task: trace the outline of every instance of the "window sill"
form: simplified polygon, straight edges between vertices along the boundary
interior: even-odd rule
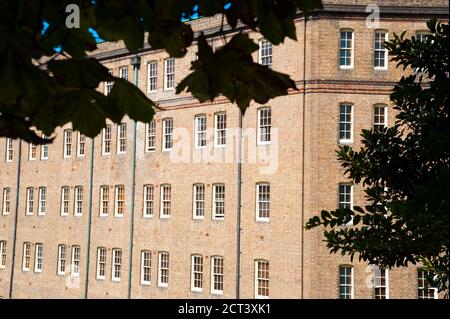
[[[168,149],[162,149],[162,152],[166,153],[170,153],[172,150],[172,148]]]
[[[339,69],[342,70],[352,70],[355,68],[352,66],[340,66]]]
[[[191,288],[191,292],[198,293],[202,293],[203,291],[203,289],[201,288]]]
[[[386,67],[374,67],[374,71],[388,71],[388,68]]]
[[[261,142],[260,140],[257,144],[257,146],[266,146],[271,144],[271,141],[265,142]]]
[[[193,216],[193,220],[202,221],[205,219],[204,216]]]
[[[159,283],[158,286],[158,288],[164,288],[164,289],[168,288],[168,284]]]
[[[217,221],[224,221],[224,217],[213,217],[212,220]]]
[[[121,281],[121,279],[114,278],[110,280],[113,282],[120,283]]]
[[[223,291],[213,291],[212,290],[211,295],[219,296],[222,296],[223,295]]]
[[[140,285],[146,287],[150,287],[151,286],[151,282],[141,282]]]
[[[270,220],[270,218],[256,218],[256,222],[264,224],[268,224]]]
[[[339,140],[339,144],[348,145],[348,144],[352,144],[353,142],[352,138],[351,140]]]

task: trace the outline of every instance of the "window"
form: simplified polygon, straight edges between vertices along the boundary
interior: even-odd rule
[[[122,154],[126,152],[126,148],[127,128],[127,124],[125,123],[120,123],[122,124],[118,125],[118,139],[117,150],[117,154]]]
[[[266,144],[270,143],[271,139],[271,108],[261,108],[259,109],[258,110],[258,144]]]
[[[158,286],[161,287],[168,287],[169,279],[169,253],[165,252],[159,252],[159,258],[158,281]]]
[[[66,264],[67,246],[65,245],[59,245],[58,248],[58,257],[57,274],[60,275],[65,275]]]
[[[170,218],[171,212],[171,185],[161,185],[160,189],[161,195],[161,203],[160,208],[161,206],[160,214],[160,218]]]
[[[7,138],[6,141],[6,158],[6,162],[12,162],[13,160],[13,139],[11,138]]]
[[[105,95],[109,95],[113,87],[114,83],[114,81],[108,81],[106,82],[105,83]],[[108,70],[109,74],[112,75],[113,75],[113,71],[112,70]]]
[[[226,145],[226,113],[218,113],[216,114],[215,115],[215,146],[218,147],[222,147]]]
[[[353,299],[353,274],[352,270],[353,270],[351,266],[340,266],[339,269],[339,295],[340,299]]]
[[[35,247],[35,257],[34,268],[34,272],[42,272],[43,264],[43,244],[36,244]]]
[[[151,281],[151,252],[149,251],[142,251],[141,254],[141,284],[144,285],[150,285]]]
[[[72,139],[72,130],[68,129],[69,130],[64,130],[64,139],[63,152],[64,158],[69,158],[71,157]]]
[[[68,186],[63,186],[61,189],[61,216],[68,216],[69,212],[69,199],[70,193],[69,195],[70,189]]]
[[[388,40],[388,33],[383,31],[376,31],[374,35],[374,68],[377,69],[387,69],[388,65],[387,56],[388,56],[388,52],[384,44],[384,42]]]
[[[353,31],[345,30],[344,30],[340,32],[340,68],[344,69],[345,68],[352,68],[353,66]]]
[[[0,269],[5,269],[6,265],[6,259],[7,255],[6,254],[6,248],[7,242],[5,241],[0,241]]]
[[[225,185],[223,184],[215,184],[217,185],[213,185],[213,219],[222,219],[224,218],[225,208]]]
[[[255,298],[268,298],[269,296],[269,262],[265,260],[258,260],[256,261],[255,262]]]
[[[191,290],[194,291],[201,292],[203,288],[203,256],[199,255],[193,255],[192,257],[191,270]]]
[[[374,270],[374,295],[375,299],[387,299],[388,297],[388,270],[383,268],[375,267]]]
[[[105,278],[106,262],[106,252],[107,254],[106,248],[102,247],[98,247],[100,248],[97,248],[97,269],[96,278],[102,280],[106,279]]]
[[[353,205],[352,198],[352,185],[346,184],[339,184],[339,207],[340,209],[344,209],[349,208],[347,209],[352,209]]]
[[[383,130],[383,129],[387,127],[387,107],[382,105],[378,105],[374,107],[374,125],[373,129],[375,132],[379,132]]]
[[[120,185],[115,187],[115,217],[123,217],[124,213],[124,202],[125,196],[124,192],[125,190],[124,186]]]
[[[152,61],[148,62],[148,93],[157,91],[157,61]]]
[[[153,120],[148,124],[147,125],[146,147],[146,151],[149,152],[155,151],[156,147],[156,124],[155,120]]]
[[[75,201],[74,212],[74,216],[80,216],[82,215],[83,197],[83,187],[81,186],[76,186],[75,189]]]
[[[37,154],[37,146],[35,144],[31,143],[29,143],[29,159],[30,161],[35,160],[36,160]]]
[[[170,90],[174,88],[175,86],[175,62],[174,58],[169,58],[165,60],[164,61],[165,69],[165,73],[164,90]]]
[[[26,199],[27,197],[26,206],[26,215],[33,215],[34,205],[34,188],[32,187],[28,187],[26,190]]]
[[[153,215],[154,201],[154,189],[153,185],[144,185],[144,198],[143,213],[143,217],[152,217]]]
[[[272,65],[272,44],[267,40],[263,39],[259,41],[259,62],[261,65],[265,65],[269,67],[269,69]]]
[[[353,138],[352,129],[352,105],[348,104],[340,104],[339,113],[339,142],[342,143],[351,143]]]
[[[38,212],[38,215],[45,215],[46,211],[46,196],[47,192],[46,191],[46,187],[40,187],[39,190]]]
[[[128,80],[128,67],[123,67],[119,69],[119,74],[120,78],[125,79],[123,80]]]
[[[257,206],[256,219],[259,221],[268,221],[270,216],[270,184],[268,183],[260,183],[255,187],[257,188],[256,193],[256,208]]]
[[[224,286],[224,261],[223,257],[217,256],[213,256],[211,259],[211,293],[214,294],[223,294]]]
[[[109,155],[111,151],[111,136],[112,126],[109,124],[107,124],[103,130],[102,143],[102,155]]]
[[[48,159],[49,151],[49,144],[42,144],[41,147],[41,160],[46,160]],[[48,139],[48,137],[43,134],[42,133],[42,138],[44,139]]]
[[[195,117],[195,148],[205,148],[206,146],[206,128],[207,120],[206,115],[199,115]]]
[[[77,157],[84,157],[85,155],[85,149],[86,139],[85,135],[84,135],[79,132],[78,134],[77,147]]]
[[[422,31],[420,31],[416,33],[416,40],[420,41],[421,42],[426,42],[430,36],[430,33]]]
[[[433,286],[428,282],[428,278],[432,277],[434,275],[432,272],[419,269],[418,270],[418,298],[421,299],[438,299],[437,288]]]
[[[80,272],[80,246],[76,245],[75,245],[73,246],[72,247],[72,255],[71,274],[73,276],[79,276]]]
[[[121,279],[122,256],[122,250],[120,249],[113,249],[112,252],[112,281],[120,281]]]
[[[171,118],[166,118],[168,119],[163,119],[163,151],[168,151],[172,149],[173,145],[173,119]]]
[[[22,271],[28,271],[30,270],[31,254],[31,243],[27,242],[26,241],[23,245],[23,252],[22,267]]]
[[[4,188],[3,191],[2,210],[2,214],[5,215],[9,215],[11,210],[11,198],[10,200],[11,189],[9,188]]]
[[[204,209],[205,211],[205,188],[204,184],[195,184],[193,190],[194,190],[193,199],[194,197],[193,214],[193,218],[196,219],[203,219],[205,214]]]
[[[100,215],[101,217],[108,216],[109,212],[109,186],[101,186],[100,189]]]

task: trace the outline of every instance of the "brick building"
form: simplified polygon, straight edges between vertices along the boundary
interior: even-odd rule
[[[201,104],[186,92],[175,96],[175,85],[187,75],[196,50],[195,43],[184,58],[173,60],[163,51],[146,47],[138,53],[142,61],[136,73],[123,43],[102,43],[92,55],[101,61],[114,75],[138,81],[138,87],[159,105],[152,124],[135,123],[124,117],[122,125],[111,124],[93,140],[84,137],[67,126],[56,130],[53,144],[38,147],[10,139],[0,139],[0,298],[374,298],[404,298],[437,297],[436,291],[423,286],[423,272],[414,267],[381,270],[339,255],[330,255],[324,244],[322,230],[303,231],[304,223],[321,210],[365,203],[361,186],[348,184],[334,154],[338,145],[346,143],[360,147],[360,130],[379,125],[391,125],[395,119],[388,93],[402,74],[388,58],[381,42],[406,29],[408,35],[426,36],[426,21],[433,16],[448,21],[448,2],[443,0],[324,0],[324,9],[307,17],[297,17],[297,41],[287,40],[279,46],[272,46],[254,32],[248,32],[261,46],[254,58],[276,70],[289,74],[296,82],[299,90],[270,101],[267,105],[252,104],[242,118],[237,107],[223,98]],[[220,27],[221,17],[192,20],[193,30],[211,34]],[[223,45],[223,37],[208,39],[215,48]],[[373,1],[379,5],[380,20],[372,20],[374,10]],[[98,88],[108,94],[109,82]]]

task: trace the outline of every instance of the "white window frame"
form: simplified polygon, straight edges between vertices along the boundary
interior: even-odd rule
[[[151,284],[151,268],[152,255],[151,251],[147,250],[142,250],[141,253],[141,269],[140,284],[144,286],[150,286]],[[148,277],[148,278],[145,277],[149,276]]]
[[[203,290],[204,276],[203,271],[204,273],[204,262],[203,257],[204,256],[195,254],[191,256],[191,291],[196,292],[202,292]]]
[[[173,149],[173,118],[166,118],[162,120],[163,125],[162,126],[162,131],[163,135],[162,142],[162,150],[163,152],[170,151]],[[170,133],[168,130],[168,123],[170,123]],[[167,144],[170,144],[170,147],[166,147]]]
[[[81,257],[81,247],[78,245],[74,245],[72,246],[71,261],[71,275],[74,276],[80,276],[80,267],[81,261],[80,263]]]
[[[9,215],[11,211],[11,188],[7,187],[6,187],[4,188],[3,188],[2,207],[2,215],[5,216]]]
[[[33,215],[34,207],[34,187],[27,187],[26,190],[26,215],[29,216]]]
[[[169,274],[170,266],[170,257],[168,252],[159,252],[158,255],[158,287],[167,288],[169,284],[170,272]],[[167,282],[162,282],[162,276],[163,270],[167,271]],[[164,255],[167,256],[167,267],[163,266],[163,260],[162,256]]]
[[[62,187],[61,188],[61,200],[60,215],[63,216],[68,216],[70,211],[70,187],[68,186],[64,186]],[[67,207],[67,212],[65,211],[66,209]]]
[[[353,185],[349,183],[339,183],[338,190],[338,204],[340,209],[346,208],[353,209]],[[344,196],[346,196],[348,193],[350,196],[350,201],[341,201],[340,196],[341,198],[341,187],[350,187],[350,193],[345,192]],[[349,207],[345,207],[346,205],[350,205]]]
[[[120,78],[128,81],[129,77],[129,71],[128,66],[124,66],[119,68],[119,76]]]
[[[29,143],[29,161],[33,161],[37,159],[37,145],[32,143]]]
[[[268,260],[258,259],[260,260],[255,260],[254,265],[255,265],[254,270],[255,271],[254,276],[255,299],[269,299],[270,293],[270,264]],[[267,281],[268,285],[267,284],[267,289],[269,289],[269,294],[268,296],[259,294],[259,286],[260,288],[259,282],[261,281]],[[264,263],[268,265],[267,276],[268,274],[267,278],[259,276],[259,267],[260,263]]]
[[[339,68],[342,69],[353,69],[354,67],[354,55],[355,49],[354,51],[355,38],[355,34],[354,30],[350,29],[342,29],[340,30],[339,31]],[[342,47],[342,32],[351,33],[351,44],[350,48],[346,47]],[[342,65],[341,62],[341,51],[344,50],[349,50],[350,52],[350,65]]]
[[[71,129],[65,129],[63,133],[63,158],[70,158],[72,155],[72,142],[73,133]]]
[[[46,212],[47,194],[47,188],[45,187],[39,187],[38,190],[38,210],[37,215],[42,216],[44,216]]]
[[[147,152],[155,152],[156,150],[156,122],[157,121],[153,120],[151,122],[146,124],[146,131],[145,150]]]
[[[270,68],[272,67],[273,59],[273,46],[271,42],[265,39],[260,39],[259,42],[258,59],[258,63],[262,65],[268,66]],[[267,59],[271,61],[268,63],[264,63],[266,58]]]
[[[375,104],[373,108],[373,131],[376,131],[375,127],[378,126],[382,126],[385,128],[387,127],[388,119],[388,109],[387,105],[383,104]],[[376,122],[376,118],[380,115],[376,113],[376,110],[382,108],[383,110],[383,114],[384,122]]]
[[[35,252],[34,271],[36,273],[41,273],[43,268],[43,244],[39,243],[36,243],[35,246]]]
[[[160,186],[160,218],[163,219],[168,219],[171,217],[172,211],[172,188],[171,184],[163,184],[161,185]],[[164,203],[167,202],[168,204],[168,213],[165,212],[166,205],[165,207]],[[167,198],[163,197],[165,196],[165,190],[168,189],[168,196]]]
[[[271,200],[270,202],[271,194],[271,187],[270,183],[266,182],[261,182],[256,184],[256,221],[261,222],[269,222],[270,218],[270,212]],[[262,201],[260,200],[261,190],[262,187],[268,187],[268,194],[269,200],[264,200]],[[268,217],[261,217],[260,211],[261,213],[260,207],[262,203],[266,203],[268,207]]]
[[[0,269],[5,269],[6,267],[7,255],[7,251],[6,249],[7,245],[7,241],[5,240],[1,240],[0,243]]]
[[[353,143],[354,129],[354,105],[350,103],[341,103],[339,104],[338,125],[338,135],[339,143],[342,144],[349,144]],[[341,121],[341,108],[343,107],[350,107],[351,110],[350,115],[350,122],[346,121]],[[350,138],[341,138],[341,124],[347,125],[348,123],[350,126]],[[348,112],[344,113],[348,115]]]
[[[340,265],[338,269],[339,273],[338,274],[338,285],[339,283],[338,292],[338,298],[341,299],[354,299],[354,267],[350,265]],[[341,280],[342,276],[343,278],[344,276],[341,275],[341,268],[349,268],[351,273],[350,274],[350,284],[344,283]],[[341,286],[350,287],[350,298],[341,298],[342,294],[341,293]],[[349,277],[348,276],[346,272],[345,277]]]
[[[14,150],[13,146],[14,146],[12,138],[7,138],[6,141],[5,159],[6,162],[12,162],[14,158]]]
[[[147,62],[147,91],[148,93],[152,93],[157,92],[158,82],[157,84],[158,76],[158,62],[155,60]]]
[[[98,247],[97,250],[97,258],[96,275],[96,279],[99,280],[105,280],[106,278],[106,274],[107,254],[107,249],[104,247]],[[101,275],[102,270],[103,271],[103,275]]]
[[[387,70],[388,68],[388,51],[386,47],[382,44],[386,41],[388,41],[388,32],[385,30],[375,30],[374,35],[373,62],[374,71],[375,70]],[[376,52],[380,52],[384,54],[384,65],[382,66],[376,66]],[[381,45],[384,46],[382,49],[376,47],[378,42],[377,43],[377,38],[379,34],[384,34],[384,39],[381,40]]]
[[[373,269],[373,278],[374,298],[377,299],[389,299],[389,269],[387,268],[381,268],[377,266],[376,265]],[[378,298],[376,297],[380,294],[377,294],[377,289],[381,289],[384,288],[385,290],[385,298]],[[381,280],[382,276],[381,275],[384,270],[384,272],[385,284],[383,285],[381,284]]]
[[[102,185],[101,187],[100,185],[100,189],[99,207],[99,216],[102,217],[107,217],[109,214],[109,208],[110,190],[108,185]],[[103,212],[106,210],[106,213]]]
[[[67,254],[67,246],[63,244],[59,245],[58,246],[58,254],[57,271],[57,275],[61,276],[65,275],[66,270]]]
[[[105,95],[109,95],[113,87],[114,83],[114,81],[106,81],[105,84]],[[108,70],[108,72],[110,75],[113,75],[113,70],[112,69]]]
[[[78,186],[74,187],[74,216],[78,217],[82,216],[83,212],[83,187],[81,186]]]
[[[121,218],[124,216],[125,210],[125,186],[123,185],[116,185],[115,188],[115,195],[114,216],[120,218]],[[119,200],[119,193],[121,189],[123,192],[123,199]],[[121,204],[122,212],[123,213],[119,213],[119,204]]]
[[[77,137],[77,157],[84,157],[86,152],[86,136],[84,135],[80,132],[78,132]]]
[[[164,91],[167,91],[174,90],[175,86],[175,59],[173,58],[168,58],[164,60]],[[170,67],[169,63],[171,62],[173,63]]]
[[[48,160],[49,156],[49,144],[42,144],[41,147],[41,160]],[[43,133],[41,137],[44,139],[48,139],[46,135],[44,134]]]
[[[226,201],[226,191],[225,184],[221,183],[216,183],[218,184],[213,184],[213,198],[212,215],[212,219],[215,220],[224,220],[225,218],[225,213],[226,205],[225,207]],[[216,197],[217,193],[217,187],[223,187],[223,197],[224,198],[219,201]],[[223,214],[217,214],[217,210],[218,208],[217,204],[220,202],[223,202]]]
[[[205,184],[199,183],[197,183],[193,185],[193,219],[197,219],[202,220],[205,218],[206,198],[206,189]],[[203,189],[202,193],[199,193],[198,187]],[[202,195],[201,198],[198,198],[198,195]],[[202,210],[202,214],[197,214]],[[202,204],[203,205],[198,205],[198,204]]]
[[[202,149],[206,148],[207,140],[207,116],[204,114],[200,114],[195,116],[194,125],[194,144],[196,149]]]
[[[143,218],[152,218],[154,214],[155,201],[154,200],[154,189],[155,189],[154,185],[149,184],[145,184],[143,188]]]
[[[258,126],[257,135],[257,145],[267,145],[271,143],[272,139],[272,108],[270,107],[262,107],[257,109],[257,128]],[[264,113],[268,111],[269,113],[266,117],[270,123],[270,124],[265,123],[263,124],[261,123],[262,117],[262,115],[267,115],[268,114],[263,114]],[[268,129],[268,134],[266,131],[263,135],[262,131],[264,128]],[[264,136],[268,136],[268,140],[263,141],[262,138]]]
[[[22,265],[22,271],[24,272],[28,272],[30,271],[31,263],[31,243],[29,242],[24,242],[23,245]]]
[[[108,123],[102,131],[102,155],[109,155],[111,154],[111,150],[112,130],[112,125]]]
[[[216,295],[223,295],[224,287],[224,258],[221,256],[212,256],[211,259],[211,294]],[[221,268],[221,272],[216,272],[216,268],[215,261],[219,261],[220,259],[222,264],[216,267]],[[217,289],[215,288],[216,284],[222,286],[222,289]],[[219,281],[215,279],[217,278],[221,278],[221,280]]]
[[[227,141],[227,116],[226,112],[219,112],[214,114],[214,146],[216,148],[221,148],[226,147]],[[224,127],[219,127],[219,124],[223,122],[224,123]],[[220,140],[223,139],[225,143],[221,144],[218,142],[223,142]],[[223,121],[218,121],[221,119],[218,117],[223,117]]]
[[[429,285],[426,277],[429,272],[419,268],[418,270],[417,268],[417,287],[418,299],[438,299],[438,290],[436,287],[428,286],[426,285]],[[423,294],[422,292],[422,297],[420,292],[426,289],[431,290],[432,290],[433,294],[433,298],[423,298]],[[421,279],[424,283],[424,287],[419,284]],[[423,273],[424,274],[423,276],[419,276]]]
[[[118,125],[117,126],[117,154],[124,154],[126,153],[127,143],[127,123],[123,122]]]
[[[121,281],[122,273],[122,269],[123,255],[122,250],[118,248],[114,248],[113,250],[112,248],[112,261],[111,276],[111,280],[115,282],[119,282]],[[117,269],[118,277],[116,273],[116,268]]]

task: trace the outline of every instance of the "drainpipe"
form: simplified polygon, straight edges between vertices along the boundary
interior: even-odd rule
[[[240,290],[241,268],[241,207],[241,201],[242,177],[242,139],[243,115],[241,110],[239,110],[239,119],[238,142],[238,149],[237,172],[237,215],[236,232],[237,236],[236,257],[236,299],[240,299]]]
[[[129,299],[131,298],[132,278],[132,270],[133,262],[132,264],[133,251],[134,229],[134,217],[135,211],[134,207],[136,182],[136,154],[137,126],[137,122],[133,120],[133,142],[132,165],[132,175],[131,206],[131,212],[130,233],[129,256],[129,261],[128,284],[128,289],[127,298]],[[131,65],[133,65],[134,75],[134,85],[138,88],[138,71],[140,67],[140,63],[141,59],[137,54],[131,58]]]
[[[306,34],[307,18],[304,14],[304,21],[303,26],[304,30],[303,39],[303,91],[302,122],[302,182],[302,193],[301,198],[302,202],[301,219],[302,223],[301,232],[301,283],[302,281],[301,290],[301,299],[305,298],[304,297],[304,270],[305,262],[304,264],[305,256],[305,238],[304,234],[305,230],[304,226],[305,224],[305,202],[304,204],[305,198],[305,141],[305,128],[306,122],[305,118],[306,102],[306,43]]]
[[[88,222],[88,235],[87,242],[86,273],[85,284],[84,299],[88,298],[89,279],[90,261],[90,254],[91,238],[92,216],[93,193],[93,178],[94,170],[93,172],[94,160],[94,146],[95,138],[91,139],[90,160],[90,170],[89,193],[89,199]]]
[[[16,190],[15,213],[14,219],[13,238],[12,261],[10,279],[9,295],[9,299],[12,299],[13,287],[14,273],[15,265],[16,247],[17,235],[18,213],[19,200],[20,186],[21,161],[21,154],[22,142],[19,138],[18,149],[18,161],[17,165],[16,184]]]

